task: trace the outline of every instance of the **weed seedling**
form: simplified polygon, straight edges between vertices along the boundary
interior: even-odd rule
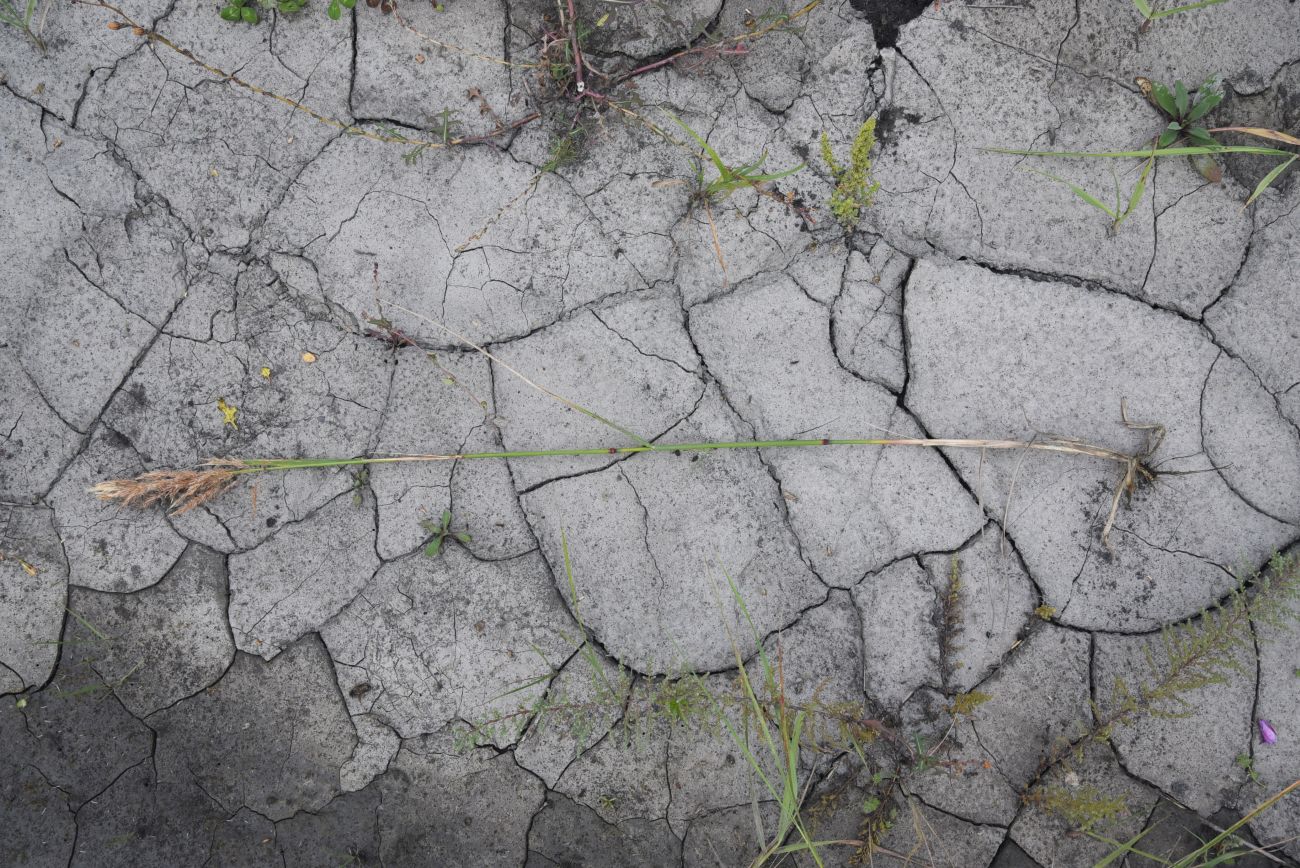
[[[820,136],[821,155],[837,185],[829,202],[832,212],[846,232],[852,232],[860,221],[864,210],[870,207],[880,186],[871,176],[871,151],[875,143],[876,117],[871,117],[862,125],[854,139],[847,168],[839,163],[833,155],[828,137],[824,131]]]
[[[1168,126],[1157,137],[1156,148],[1166,148],[1187,141],[1194,145],[1213,147],[1219,145],[1202,124],[1202,119],[1223,100],[1223,94],[1214,78],[1207,79],[1194,93],[1190,93],[1182,81],[1175,81],[1173,89],[1140,76],[1136,81],[1142,91],[1157,109],[1170,119]],[[1210,154],[1188,157],[1193,166],[1206,180],[1217,183],[1222,179],[1222,172]]]
[[[439,521],[428,519],[421,521],[421,527],[433,536],[424,548],[424,555],[431,558],[436,557],[440,552],[444,542],[449,536],[453,537],[463,544],[469,543],[472,538],[469,533],[462,531],[455,531],[451,529],[452,515],[450,509],[444,509]]]

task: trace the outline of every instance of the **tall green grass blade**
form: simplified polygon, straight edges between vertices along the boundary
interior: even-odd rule
[[[1089,831],[1087,834],[1094,839],[1113,847],[1112,851],[1093,865],[1093,868],[1105,868],[1131,854],[1147,859],[1159,864],[1166,865],[1172,864],[1168,860],[1141,850],[1136,846],[1142,839],[1155,830],[1156,826],[1152,825],[1142,830],[1126,842],[1120,842],[1114,839]]]
[[[1274,148],[1251,146],[1218,145],[1213,147],[1205,146],[1189,146],[1126,151],[1041,151],[995,148],[982,148],[985,152],[1022,156],[1071,158],[1138,158],[1176,156],[1187,156],[1238,153],[1283,156],[1290,157],[1292,152]]]
[[[1300,159],[1300,155],[1293,155],[1288,159],[1280,163],[1276,166],[1261,180],[1245,203],[1244,208],[1251,204],[1282,174],[1298,159]]]

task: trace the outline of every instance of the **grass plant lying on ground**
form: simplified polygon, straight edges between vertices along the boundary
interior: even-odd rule
[[[606,445],[547,449],[305,458],[219,458],[195,468],[150,471],[131,479],[102,480],[90,489],[99,499],[142,508],[165,502],[178,515],[216,498],[238,481],[268,473],[378,465],[469,460],[631,455],[646,453],[675,455],[738,449],[777,449],[839,447],[907,447],[976,449],[982,451],[1037,451],[1109,461],[1122,467],[1123,473],[1112,495],[1109,512],[1101,533],[1102,543],[1110,549],[1110,536],[1123,495],[1132,495],[1139,485],[1155,482],[1161,472],[1150,463],[1163,442],[1165,431],[1163,425],[1132,422],[1122,401],[1120,418],[1126,428],[1147,434],[1143,448],[1131,453],[1059,435],[1035,434],[1029,439],[927,438],[876,437],[868,438],[807,438],[666,443],[656,443],[622,425],[539,384],[472,341],[437,321],[393,303],[391,307],[430,323],[498,365],[536,391],[630,439],[636,445]],[[415,343],[384,318],[386,335],[399,335],[407,345]]]

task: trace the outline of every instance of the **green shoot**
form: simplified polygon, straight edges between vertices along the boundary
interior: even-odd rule
[[[1068,186],[1075,195],[1083,201],[1106,214],[1111,220],[1111,233],[1117,231],[1122,224],[1133,212],[1143,196],[1149,174],[1154,162],[1153,157],[1145,162],[1138,180],[1125,203],[1122,198],[1119,186],[1118,176],[1115,176],[1115,203],[1113,207],[1104,203],[1081,187],[1042,170],[1030,169],[1035,173],[1054,181]]]
[[[473,539],[468,532],[451,530],[452,514],[449,509],[444,509],[438,522],[428,519],[421,521],[421,527],[433,536],[425,546],[424,553],[426,557],[436,557],[441,551],[444,541],[449,537],[453,537],[463,544],[467,544]]]
[[[758,188],[760,184],[785,178],[803,169],[806,165],[802,163],[792,168],[772,173],[764,173],[760,171],[766,159],[766,152],[753,162],[736,167],[729,166],[706,140],[673,113],[665,111],[668,116],[694,140],[706,155],[717,173],[717,177],[706,181],[707,171],[702,161],[697,170],[697,195],[706,202],[724,198],[743,188]]]

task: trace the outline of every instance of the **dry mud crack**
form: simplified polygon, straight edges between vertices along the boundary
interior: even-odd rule
[[[734,695],[739,669],[778,659],[787,704],[824,710],[868,722],[867,767],[846,744],[799,756],[809,828],[821,839],[873,840],[880,864],[1090,866],[1114,848],[1078,829],[1043,793],[1104,794],[1123,806],[1105,817],[1104,837],[1187,852],[1190,831],[1229,823],[1300,775],[1300,633],[1251,620],[1233,677],[1190,689],[1186,714],[1117,728],[1085,755],[1057,762],[1109,709],[1117,678],[1135,685],[1163,629],[1224,601],[1242,576],[1300,543],[1300,184],[1284,177],[1247,210],[1239,206],[1268,167],[1234,156],[1215,185],[1181,159],[1161,160],[1121,230],[1028,163],[985,148],[1131,149],[1166,125],[1134,79],[1224,82],[1221,121],[1295,131],[1300,120],[1300,8],[1291,0],[1236,0],[1161,19],[1146,29],[1128,0],[777,3],[771,10],[728,0],[576,4],[587,80],[619,84],[618,99],[564,78],[566,2],[466,0],[324,14],[323,4],[230,26],[214,6],[139,0],[122,11],[208,64],[372,135],[340,129],[211,73],[93,4],[50,1],[40,50],[13,27],[0,32],[0,863],[27,866],[748,866],[781,812],[704,696]],[[438,322],[551,389],[657,444],[815,437],[1074,438],[1132,453],[1144,442],[1119,416],[1165,425],[1156,481],[1127,496],[1106,539],[1103,530],[1122,467],[1046,452],[845,448],[463,460],[268,475],[181,515],[102,503],[86,492],[96,482],[210,459],[552,449],[634,443],[546,396],[458,341]],[[878,117],[874,205],[846,232],[828,208],[837,181],[820,156],[820,135],[841,156],[868,117]],[[699,165],[667,109],[734,166],[765,156],[765,172],[808,164],[773,186],[703,202],[691,194]],[[1300,802],[1292,798],[1250,823],[1252,842],[1281,841],[1272,861],[1300,860]],[[1090,191],[1111,187],[1110,164],[1077,160],[1061,171]],[[424,550],[445,510],[453,530],[434,557]],[[823,864],[848,864],[861,846],[825,847]],[[372,137],[427,139],[419,153]],[[710,33],[762,36],[710,44]]]

